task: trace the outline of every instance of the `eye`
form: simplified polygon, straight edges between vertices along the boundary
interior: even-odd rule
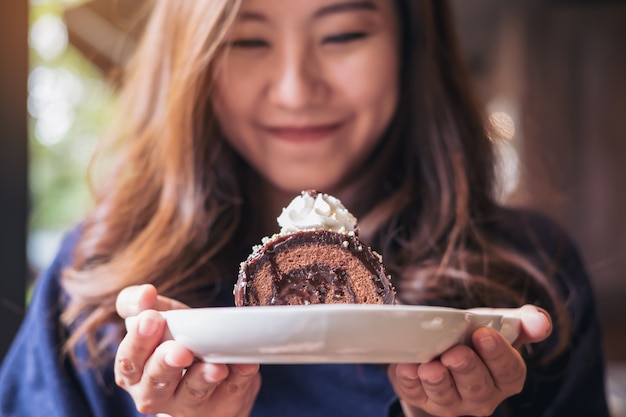
[[[329,36],[323,39],[323,43],[347,43],[365,38],[369,35],[365,32],[347,32],[343,33]]]
[[[269,43],[264,40],[260,39],[241,39],[235,40],[230,42],[230,46],[236,48],[246,48],[253,49],[267,47],[269,46]]]

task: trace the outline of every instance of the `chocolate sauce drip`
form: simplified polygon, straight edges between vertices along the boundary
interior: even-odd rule
[[[312,264],[280,275],[280,278],[274,281],[273,290],[273,294],[270,304],[277,305],[320,304],[343,300],[343,302],[354,303],[358,302],[356,294],[349,283],[349,278],[345,270],[339,269],[334,269],[328,265],[318,264]]]

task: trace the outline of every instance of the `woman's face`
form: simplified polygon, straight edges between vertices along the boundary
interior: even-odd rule
[[[393,0],[244,0],[232,36],[217,63],[215,75],[215,89],[212,102],[222,129],[231,145],[269,182],[281,190],[296,193],[303,189],[313,188],[329,192],[335,189],[352,171],[360,166],[380,139],[395,112],[398,99],[399,41],[397,16]]]

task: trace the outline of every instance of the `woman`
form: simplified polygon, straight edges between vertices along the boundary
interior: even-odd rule
[[[590,285],[575,249],[551,223],[535,215],[498,207],[492,196],[493,159],[483,121],[472,97],[451,29],[448,6],[442,0],[243,0],[156,2],[125,82],[120,113],[106,149],[114,151],[114,165],[100,181],[95,210],[67,239],[54,265],[40,280],[32,307],[0,376],[3,415],[19,415],[37,409],[48,415],[136,415],[137,411],[178,416],[382,415],[608,415],[604,398],[601,344]],[[173,341],[161,342],[165,324],[155,310],[233,304],[232,290],[239,263],[262,236],[275,233],[275,216],[294,195],[309,187],[336,195],[360,219],[361,237],[382,255],[403,303],[470,307],[520,308],[523,332],[513,347],[494,330],[482,327],[472,335],[472,346],[456,346],[428,364],[271,366],[195,363],[191,353]],[[125,331],[122,318],[138,314],[137,324]]]

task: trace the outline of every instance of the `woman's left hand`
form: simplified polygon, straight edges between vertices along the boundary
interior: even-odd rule
[[[491,415],[502,401],[522,390],[526,376],[526,364],[515,346],[542,341],[548,337],[552,329],[552,322],[546,311],[527,304],[519,309],[518,313],[521,320],[520,335],[513,346],[497,331],[491,328],[480,328],[472,334],[472,347],[464,345],[457,345],[444,352],[438,359],[422,364],[393,364],[389,366],[388,374],[395,391],[399,398],[406,417],[413,417],[433,415],[442,417],[467,415],[484,416]],[[490,312],[497,313],[497,308]]]

